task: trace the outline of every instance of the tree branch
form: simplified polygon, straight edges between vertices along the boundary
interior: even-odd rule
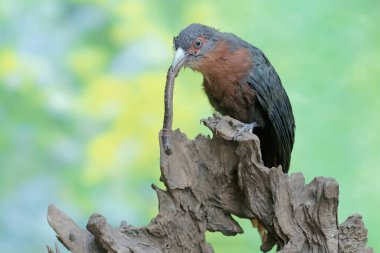
[[[266,168],[262,162],[258,137],[249,133],[244,133],[237,142],[231,141],[237,130],[236,126],[241,123],[227,116],[216,115],[203,121],[214,133],[214,138],[199,136],[192,142],[178,130],[174,131],[172,137],[172,154],[166,155],[161,142],[161,181],[166,185],[166,191],[153,186],[159,200],[159,213],[147,227],[138,228],[125,224],[115,228],[111,227],[103,216],[95,214],[90,217],[86,230],[82,230],[66,215],[53,206],[49,206],[48,221],[64,245],[74,253],[101,252],[161,253],[166,252],[198,252],[209,253],[214,252],[212,248],[205,240],[205,230],[222,232],[226,236],[244,232],[239,224],[232,218],[232,214],[242,218],[257,219],[262,223],[268,232],[269,238],[267,245],[262,245],[262,250],[267,250],[276,244],[279,252],[337,252],[341,253],[356,252],[373,252],[366,247],[367,233],[360,215],[353,215],[338,227],[337,214],[339,186],[333,178],[316,177],[311,183],[305,185],[305,180],[302,173],[284,174],[281,168]]]

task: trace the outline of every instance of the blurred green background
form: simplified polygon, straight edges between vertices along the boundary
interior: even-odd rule
[[[159,184],[159,162],[158,133],[162,125],[163,113],[163,93],[167,69],[172,61],[172,37],[190,23],[199,22],[233,33],[261,48],[278,71],[293,105],[297,128],[291,168],[291,172],[300,171],[310,180],[315,176],[335,177],[340,184],[339,221],[343,221],[354,212],[362,214],[369,233],[369,246],[380,249],[378,209],[380,205],[380,137],[379,133],[380,85],[380,1],[237,1],[186,1],[24,0],[0,0],[0,251],[4,253],[19,252],[45,252],[45,245],[54,243],[54,233],[46,221],[47,205],[53,203],[73,217],[80,225],[85,226],[89,215],[95,212],[105,215],[114,227],[123,219],[136,226],[146,225],[157,213],[157,199],[150,185]],[[202,91],[200,74],[184,69],[175,83],[174,127],[179,128],[193,138],[200,132],[208,135],[208,130],[199,124],[199,120],[210,115],[213,111]],[[217,253],[234,252],[258,252],[259,238],[248,222],[240,219],[247,233],[233,237],[225,237],[218,233],[207,234]]]

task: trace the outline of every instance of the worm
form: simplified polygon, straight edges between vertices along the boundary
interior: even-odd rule
[[[165,91],[164,96],[164,100],[165,108],[163,125],[162,136],[161,136],[164,149],[165,153],[169,155],[172,153],[171,140],[172,129],[173,117],[173,99],[174,81],[179,72],[180,68],[180,66],[176,65],[178,66],[173,69],[171,65],[171,68],[170,66],[167,73]]]

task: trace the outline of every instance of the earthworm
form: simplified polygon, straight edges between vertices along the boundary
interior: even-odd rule
[[[171,140],[172,129],[173,117],[173,99],[174,81],[180,69],[180,65],[177,65],[173,70],[172,66],[168,69],[166,81],[164,100],[165,105],[165,109],[163,125],[162,136],[161,136],[164,149],[165,153],[169,155],[172,153]]]

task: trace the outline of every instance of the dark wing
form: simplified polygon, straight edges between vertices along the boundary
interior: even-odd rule
[[[289,168],[291,152],[293,147],[294,140],[295,124],[292,108],[288,97],[282,85],[279,77],[275,70],[261,50],[250,45],[250,49],[253,55],[253,66],[247,78],[247,82],[253,87],[257,94],[257,99],[265,114],[266,113],[272,125],[274,133],[274,138],[277,143],[279,158],[284,171],[287,172]]]

